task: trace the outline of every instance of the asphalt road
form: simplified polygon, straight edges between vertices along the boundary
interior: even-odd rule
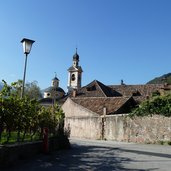
[[[40,155],[33,158],[29,160],[24,160],[18,163],[5,171],[67,171],[105,171],[109,170],[110,171],[114,170],[119,171],[171,171],[171,146],[153,145],[145,145],[129,143],[122,143],[110,141],[98,141],[86,140],[72,139],[70,140],[72,148],[69,150],[63,150],[59,151],[46,155]]]

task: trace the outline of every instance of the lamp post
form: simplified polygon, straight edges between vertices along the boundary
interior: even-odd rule
[[[21,42],[23,45],[23,49],[25,56],[26,54],[25,61],[24,72],[23,81],[21,94],[21,98],[23,98],[24,94],[25,79],[26,73],[27,59],[27,57],[31,50],[32,46],[32,44],[36,41],[28,39],[24,38],[24,40],[23,38]]]

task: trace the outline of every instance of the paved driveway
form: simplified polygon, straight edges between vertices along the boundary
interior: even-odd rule
[[[71,139],[72,148],[69,150],[58,151],[52,154],[46,155],[40,155],[35,157],[30,160],[21,162],[15,165],[10,169],[6,169],[9,171],[47,171],[45,170],[52,171],[77,171],[81,170],[86,171],[101,171],[105,170],[113,171],[111,170],[130,171],[156,171],[154,170],[163,171],[171,171],[171,146],[151,145],[144,145],[128,143],[121,143],[109,141],[97,141],[87,140]]]

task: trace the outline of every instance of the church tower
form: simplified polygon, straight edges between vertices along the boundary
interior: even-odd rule
[[[81,88],[81,84],[82,74],[83,70],[82,69],[80,65],[79,67],[79,56],[77,52],[77,48],[76,51],[76,52],[73,57],[73,64],[68,70],[68,92],[70,92],[75,89],[77,90]]]
[[[55,76],[52,80],[52,87],[57,88],[59,87],[59,80],[56,75],[55,73]]]

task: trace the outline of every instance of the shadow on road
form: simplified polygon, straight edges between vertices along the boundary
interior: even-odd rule
[[[39,170],[39,171],[43,170],[54,171],[58,170],[61,171],[102,171],[106,170],[113,171],[111,170],[132,171],[144,171],[146,170],[134,169],[129,169],[124,167],[124,164],[131,162],[135,162],[134,161],[124,157],[119,157],[118,153],[119,154],[121,149],[117,148],[109,147],[105,147],[93,145],[94,146],[86,145],[82,145],[72,144],[71,148],[70,150],[66,150],[58,151],[54,153],[47,155],[42,155],[36,158],[26,162],[19,166],[15,166],[7,171],[24,171],[35,171]],[[154,168],[152,169],[148,169],[148,171],[150,171],[154,170]]]
[[[119,149],[124,152],[126,152],[140,154],[152,156],[161,157],[167,158],[171,158],[171,155],[169,154],[167,154],[157,153],[144,151],[136,150],[122,149],[123,148]]]
[[[91,146],[81,146],[74,144],[72,147],[72,148],[70,152],[72,153],[68,153],[68,159],[70,160],[67,164],[66,166],[63,165],[63,169],[65,170],[65,169],[69,168],[69,170],[91,170],[95,171],[112,170],[120,170],[124,171],[128,170],[135,171],[137,170],[132,169],[128,169],[123,167],[122,163],[127,163],[131,161],[129,158],[118,157],[117,153],[118,149],[116,148],[109,147]],[[67,156],[66,154],[64,159],[63,157],[63,160],[67,160]],[[73,149],[73,153],[72,151]]]

